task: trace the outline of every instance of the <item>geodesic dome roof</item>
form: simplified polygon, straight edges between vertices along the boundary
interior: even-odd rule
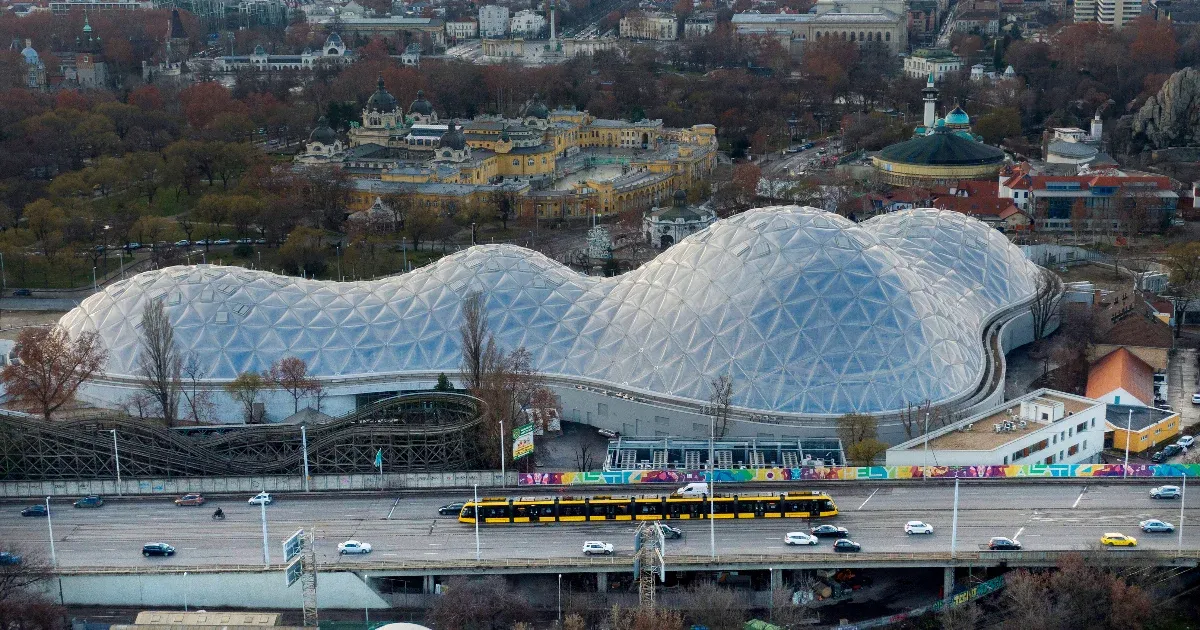
[[[918,210],[859,224],[816,209],[791,206],[757,209],[720,222],[687,238],[633,272],[614,278],[585,277],[533,251],[510,245],[475,246],[410,273],[369,282],[316,282],[233,267],[193,266],[146,272],[90,297],[60,321],[73,334],[96,329],[110,350],[108,374],[132,377],[139,351],[141,312],[147,300],[163,298],[182,351],[196,355],[209,379],[231,379],[244,370],[261,371],[285,355],[304,358],[314,376],[347,379],[385,375],[454,373],[461,364],[459,329],[462,299],[474,290],[484,294],[490,327],[502,348],[525,347],[543,374],[704,401],[712,378],[725,373],[733,377],[735,406],[772,412],[813,415],[898,410],[910,403],[943,401],[971,391],[983,371],[986,356],[979,333],[988,314],[1031,296],[1034,266],[1001,236],[975,220],[945,210]]]

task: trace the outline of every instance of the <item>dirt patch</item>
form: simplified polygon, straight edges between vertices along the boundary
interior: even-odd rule
[[[0,339],[15,340],[21,329],[30,326],[43,326],[55,324],[66,313],[61,311],[12,311],[0,310]]]

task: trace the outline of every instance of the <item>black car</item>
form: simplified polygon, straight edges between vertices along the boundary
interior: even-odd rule
[[[39,516],[47,516],[47,511],[46,506],[42,504],[37,504],[23,509],[20,514],[24,517]]]
[[[464,503],[453,503],[442,506],[438,510],[439,515],[448,516],[458,516],[464,506]]]
[[[13,296],[22,297],[27,297],[33,295],[29,289],[15,289],[12,293]]]
[[[861,545],[848,539],[840,539],[834,542],[833,547],[834,552],[857,552],[861,551]]]
[[[148,543],[143,546],[142,553],[143,557],[156,556],[173,556],[175,552],[175,548],[165,543]]]
[[[810,532],[813,536],[822,537],[828,537],[845,538],[849,536],[847,528],[835,526],[830,524],[824,524],[819,526],[811,528]]]
[[[1156,463],[1161,463],[1165,460],[1167,456],[1166,457],[1165,451],[1160,451],[1153,454],[1150,458],[1151,462]]]
[[[1168,458],[1172,457],[1182,452],[1183,448],[1177,444],[1170,444],[1164,448],[1161,452]]]
[[[0,565],[20,565],[22,562],[22,556],[9,552],[0,551]]]

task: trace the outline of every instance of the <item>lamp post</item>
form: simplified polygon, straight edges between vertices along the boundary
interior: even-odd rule
[[[1128,470],[1128,465],[1130,445],[1131,436],[1132,408],[1129,411],[1127,422],[1127,427],[1125,437],[1125,449],[1122,479],[1127,478]]]
[[[50,506],[50,498],[48,495],[45,500],[46,511],[49,534],[50,549],[52,560],[52,566],[57,568],[57,562],[55,549],[51,515]]]
[[[120,471],[119,453],[117,439],[117,432],[115,429],[111,429],[113,440],[113,448],[117,485],[117,490],[118,496],[122,496],[121,472]]]
[[[302,441],[302,446],[304,485],[304,492],[310,492],[309,479],[309,469],[306,434],[306,427],[302,423],[301,427]]]
[[[561,627],[562,621],[562,575],[560,572],[558,575],[558,613],[557,618],[559,627]]]
[[[270,565],[270,559],[268,541],[268,532],[266,518],[266,502],[265,497],[260,499],[261,517],[263,540],[263,548],[264,566],[269,567]]]
[[[709,457],[710,479],[709,495],[710,511],[710,557],[715,559],[715,504],[714,500],[716,479],[715,472],[715,416],[710,412],[710,450]]]
[[[479,523],[481,518],[481,513],[478,495],[478,487],[476,483],[474,486],[474,510],[475,532],[476,559],[477,563],[480,561],[480,548]]]
[[[928,477],[928,465],[929,443],[929,427],[930,415],[927,411],[925,415],[924,442],[924,461],[922,469],[922,477],[923,481],[927,481]]]
[[[188,612],[188,598],[187,600],[188,592],[188,588],[187,579],[188,573],[186,570],[183,574],[184,582],[185,582],[183,590],[184,604],[184,608],[185,612]]]
[[[1180,518],[1178,533],[1178,553],[1182,555],[1183,532],[1185,515],[1184,514],[1184,506],[1186,499],[1186,482],[1187,476],[1185,473],[1183,476],[1180,501]]]
[[[500,459],[502,476],[501,477],[501,483],[502,487],[506,486],[506,466],[505,431],[503,419],[501,417],[500,422]]]
[[[955,558],[956,548],[957,525],[959,498],[959,479],[955,477],[954,498],[952,520],[951,545],[950,553],[952,558]]]

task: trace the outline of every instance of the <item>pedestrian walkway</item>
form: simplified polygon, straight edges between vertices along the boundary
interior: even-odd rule
[[[1197,369],[1197,350],[1192,348],[1178,348],[1169,358],[1167,387],[1170,407],[1181,412],[1181,428],[1185,430],[1196,425],[1200,424],[1200,407],[1192,404],[1191,400],[1193,393],[1200,391],[1200,373]]]

